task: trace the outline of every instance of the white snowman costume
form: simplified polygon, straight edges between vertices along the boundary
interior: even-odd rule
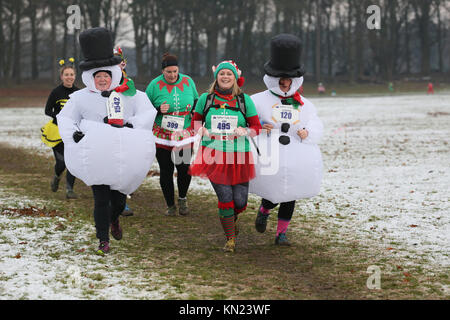
[[[87,87],[73,93],[63,109],[57,116],[60,134],[65,145],[65,152],[64,156],[67,167],[71,173],[89,186],[96,185],[109,185],[112,190],[117,190],[124,194],[131,194],[137,189],[146,177],[154,159],[156,152],[154,136],[152,130],[156,112],[146,94],[138,90],[134,96],[119,95],[123,109],[124,123],[131,123],[134,128],[117,128],[103,122],[103,120],[107,115],[106,103],[108,98],[102,96],[100,91],[94,85],[94,73],[100,70],[110,71],[112,75],[111,90],[119,85],[122,75],[119,65],[94,68],[82,72],[82,80]],[[73,134],[76,130],[82,132],[86,135],[76,144],[73,139]]]
[[[269,135],[262,133],[254,140],[259,148],[260,156],[253,147],[255,162],[256,178],[250,181],[249,192],[253,193],[274,203],[280,203],[313,197],[319,193],[322,177],[322,158],[318,144],[323,134],[323,125],[316,112],[314,105],[307,98],[301,97],[304,104],[295,109],[290,106],[282,105],[281,97],[293,96],[303,83],[303,77],[291,78],[292,82],[289,92],[283,93],[279,87],[279,78],[265,74],[264,81],[268,90],[250,96],[255,104],[261,123],[271,123],[274,127]],[[299,129],[304,129],[308,130],[308,136],[303,140],[296,134]],[[279,140],[280,136],[289,136],[289,143],[283,145]],[[289,123],[289,128],[287,132],[281,132],[283,123]]]

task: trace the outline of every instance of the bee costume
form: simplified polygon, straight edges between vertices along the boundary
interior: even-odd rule
[[[56,117],[63,108],[69,98],[69,95],[80,89],[74,85],[70,88],[65,86],[61,83],[59,86],[52,90],[48,98],[45,108],[45,114],[53,118],[41,128],[41,139],[43,143],[52,149],[55,157],[55,174],[51,181],[51,188],[54,193],[58,190],[60,178],[66,167],[64,159],[64,144],[62,141],[57,124],[57,119]],[[67,169],[66,178],[66,197],[70,199],[78,197],[74,194],[73,189],[75,178]],[[69,57],[69,63],[63,60],[59,60],[59,64],[62,68],[67,67],[74,69],[74,59]]]

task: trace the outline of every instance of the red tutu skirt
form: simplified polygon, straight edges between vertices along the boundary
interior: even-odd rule
[[[190,166],[189,173],[192,176],[197,176],[208,179],[217,184],[234,185],[247,182],[253,179],[255,176],[254,160],[251,152],[225,152],[201,146],[194,161]]]

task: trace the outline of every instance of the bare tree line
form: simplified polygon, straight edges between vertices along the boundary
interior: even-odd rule
[[[296,34],[303,40],[303,52],[302,61],[309,75],[317,80],[340,76],[352,82],[364,80],[371,81],[387,81],[399,76],[415,74],[425,75],[447,72],[450,67],[449,29],[450,1],[444,0],[213,0],[0,0],[0,77],[3,83],[20,83],[22,79],[57,78],[57,60],[74,55],[78,61],[82,59],[78,41],[79,32],[92,26],[104,26],[112,31],[116,43],[131,43],[129,63],[135,64],[136,78],[148,80],[150,76],[160,72],[160,60],[163,53],[169,51],[179,56],[183,72],[197,77],[209,73],[211,65],[223,59],[234,59],[248,77],[262,75],[262,67],[269,55],[269,44],[271,36],[284,32]],[[371,30],[367,28],[368,6],[376,4],[381,10],[381,29]],[[80,29],[69,29],[66,23],[69,15],[66,9],[71,5],[78,5],[81,12]]]

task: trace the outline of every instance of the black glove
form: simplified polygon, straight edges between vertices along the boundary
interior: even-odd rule
[[[124,126],[129,128],[133,128],[133,125],[132,124],[127,122]]]
[[[77,143],[85,136],[84,133],[83,133],[80,131],[75,131],[73,134],[73,140]]]

